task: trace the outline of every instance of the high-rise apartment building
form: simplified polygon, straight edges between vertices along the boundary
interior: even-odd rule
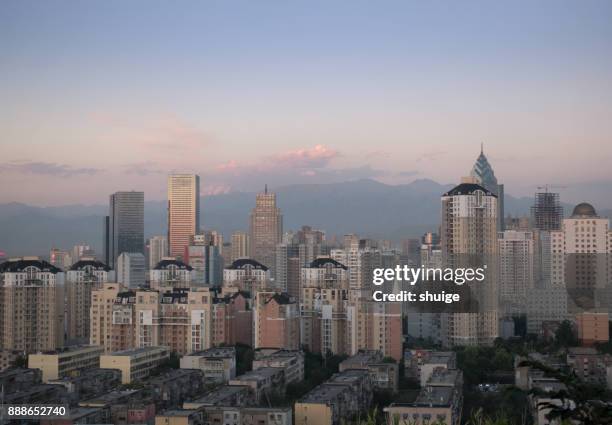
[[[250,241],[249,234],[245,232],[237,231],[232,234],[231,241],[231,262],[235,262],[233,261],[244,258],[249,258],[250,254]]]
[[[115,273],[105,264],[90,257],[83,257],[82,259],[73,264],[66,273],[66,283],[65,287],[66,299],[66,323],[67,337],[69,344],[81,343],[85,343],[89,342],[90,336],[90,319],[91,297],[92,290],[99,288],[102,284],[115,281]]]
[[[300,299],[301,309],[301,337],[302,345],[308,347],[310,351],[322,353],[345,354],[349,353],[347,330],[347,311],[349,291],[348,270],[346,266],[331,258],[319,258],[311,263],[309,267],[303,267],[301,271],[301,295]]]
[[[497,195],[483,186],[472,183],[462,183],[444,194],[441,199],[442,204],[441,245],[444,266],[454,268],[475,268],[487,266],[485,280],[477,285],[471,283],[472,295],[478,303],[478,313],[456,313],[445,315],[448,320],[445,327],[445,333],[442,337],[444,344],[449,346],[460,345],[477,345],[490,344],[498,335],[498,306],[496,278],[498,212]]]
[[[150,287],[156,290],[167,291],[176,288],[189,288],[196,285],[196,273],[193,267],[171,257],[167,257],[162,259],[150,273]]]
[[[163,236],[154,236],[149,239],[149,269],[153,269],[163,258],[168,256],[168,242],[167,237]]]
[[[51,264],[36,257],[25,257],[17,259],[10,259],[0,265],[0,348],[4,349],[17,350],[28,353],[51,350],[61,347],[64,343],[64,295],[65,273]]]
[[[280,209],[276,205],[276,194],[268,191],[266,186],[265,191],[256,195],[256,205],[250,215],[250,229],[251,257],[266,266],[272,271],[274,268],[275,247],[281,242],[283,225]]]
[[[104,249],[106,257],[105,261],[111,268],[115,268],[117,259],[123,252],[144,254],[144,192],[130,191],[128,192],[117,192],[111,195],[110,194],[108,223],[104,240],[107,245]]]
[[[231,288],[238,290],[248,292],[252,294],[258,291],[270,290],[270,270],[264,265],[254,260],[248,259],[240,259],[233,262],[230,266],[225,268],[223,272],[223,282],[224,292]]]
[[[200,229],[200,179],[198,175],[188,174],[176,174],[168,176],[168,235],[169,255],[174,257],[183,258],[185,247],[189,246],[190,237],[198,233]]]
[[[169,291],[160,291],[142,288],[131,290],[126,290],[114,284],[106,284],[100,289],[92,292],[91,342],[104,346],[106,352],[161,345],[169,347],[174,351],[183,354],[209,348],[212,343],[212,306],[214,294],[207,288],[176,288]]]
[[[67,251],[57,248],[51,248],[49,257],[50,259],[50,264],[62,270],[66,270],[70,267],[72,263],[71,254]]]
[[[527,313],[528,298],[532,292],[535,280],[534,259],[535,261],[534,237],[532,232],[508,230],[499,233],[498,244],[499,260],[498,264],[499,278],[499,292],[501,313],[507,316],[519,316]]]
[[[271,292],[257,292],[255,296],[253,310],[254,334],[254,348],[274,348],[292,350],[297,350],[300,346],[300,319],[299,306],[293,298],[289,297],[287,293]]]

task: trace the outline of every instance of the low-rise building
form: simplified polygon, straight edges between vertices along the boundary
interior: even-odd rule
[[[19,358],[22,353],[16,350],[10,350],[6,349],[4,350],[0,350],[0,372],[4,371],[14,365],[15,361]]]
[[[204,378],[206,382],[217,383],[225,383],[236,376],[236,352],[234,347],[217,347],[189,354],[181,358],[180,363],[181,369],[200,369],[204,374]]]
[[[79,401],[78,405],[81,407],[107,407],[109,408],[114,405],[131,403],[142,399],[144,393],[142,389],[130,389],[128,390],[115,390],[90,399]]]
[[[203,378],[203,371],[196,369],[169,369],[163,373],[153,377],[148,378],[144,381],[144,385],[152,392],[156,406],[163,409],[176,408],[180,407],[185,400],[193,395],[202,393],[204,389]]]
[[[608,354],[599,354],[596,349],[591,347],[573,347],[568,349],[567,359],[567,364],[576,375],[580,379],[588,383],[598,385],[607,385],[607,367],[612,365],[612,356]]]
[[[238,407],[255,405],[256,401],[250,387],[249,386],[231,385],[222,385],[207,393],[206,394],[191,401],[187,401],[183,403],[183,409],[199,409],[206,406],[234,406]]]
[[[43,382],[69,376],[76,376],[79,371],[91,368],[98,368],[100,361],[100,357],[104,351],[103,347],[97,346],[75,346],[42,353],[30,354],[28,357],[28,368],[41,369]]]
[[[90,408],[76,407],[68,410],[67,416],[59,418],[49,419],[44,419],[40,421],[40,425],[61,425],[84,424],[93,424],[108,423],[110,420],[110,413],[108,408]]]
[[[456,352],[448,352],[436,351],[430,353],[428,359],[420,366],[420,383],[421,387],[424,387],[436,368],[451,369],[456,369]]]
[[[204,425],[204,412],[201,410],[186,410],[183,409],[179,410],[168,410],[155,416],[155,425]]]
[[[204,408],[204,418],[205,424],[268,425],[292,425],[292,407],[280,407],[276,408],[270,407],[244,407],[222,406],[212,406]]]
[[[80,400],[90,399],[108,392],[120,385],[121,381],[121,371],[114,369],[103,369],[96,368],[79,371],[78,376],[68,376],[53,380],[48,381],[49,384],[60,385],[64,386],[70,397],[76,404]]]
[[[383,357],[381,351],[369,350],[360,350],[358,353],[348,358],[340,363],[339,368],[340,372],[351,369],[360,369],[369,371],[373,387],[379,389],[386,389],[395,392],[398,390],[399,376],[399,367],[397,363],[393,362],[383,362]]]
[[[294,407],[295,425],[338,425],[343,418],[347,419],[353,417],[369,408],[372,398],[372,387],[368,370],[347,370],[333,376],[330,380],[316,387],[295,403]]]
[[[302,351],[294,350],[260,349],[255,351],[255,358],[252,364],[252,369],[257,370],[265,367],[282,368],[285,373],[285,384],[302,382],[304,379],[304,354]]]
[[[447,386],[426,386],[421,391],[413,403],[393,403],[384,409],[388,425],[406,422],[416,425],[424,425],[439,422],[449,425],[459,425],[461,420],[462,410],[462,399],[459,399],[454,388]]]
[[[286,386],[284,369],[279,368],[265,367],[242,374],[229,381],[229,385],[237,385],[250,387],[255,399],[258,403],[267,402],[269,397],[276,395],[284,395]]]
[[[170,352],[167,347],[144,347],[135,349],[115,352],[100,357],[100,368],[119,369],[122,374],[122,383],[127,384],[147,377],[153,369],[157,367],[165,360],[169,358]]]
[[[115,425],[142,424],[153,425],[155,421],[156,409],[154,403],[135,402],[128,404],[118,404],[110,406],[111,422]]]

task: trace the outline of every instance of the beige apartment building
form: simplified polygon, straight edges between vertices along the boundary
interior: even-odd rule
[[[6,261],[0,265],[0,349],[17,350],[27,353],[52,350],[64,345],[64,295],[65,273],[51,264],[36,257],[24,257]]]
[[[453,313],[445,314],[442,338],[443,345],[447,346],[464,345],[490,345],[499,334],[499,310],[497,276],[496,266],[498,249],[497,233],[498,219],[498,202],[497,195],[478,184],[470,182],[460,184],[444,194],[441,199],[442,203],[441,246],[444,267],[457,268],[477,268],[487,266],[484,282],[478,283],[471,283],[472,297],[476,297],[478,304],[478,313]]]
[[[100,288],[104,283],[115,282],[115,273],[108,265],[96,260],[92,257],[83,257],[72,265],[66,273],[66,308],[67,338],[69,342],[89,342],[91,326],[90,321],[91,299],[92,290]]]
[[[55,380],[67,376],[72,376],[82,370],[86,369],[99,367],[100,361],[100,357],[104,351],[102,347],[98,346],[76,346],[49,352],[30,354],[28,357],[28,368],[33,369],[40,369],[42,372],[42,380],[46,383],[51,380]]]
[[[128,384],[142,379],[148,376],[154,368],[158,366],[165,360],[169,358],[170,352],[169,348],[165,347],[142,347],[139,348],[106,354],[100,357],[100,367],[108,369],[117,369],[121,371],[121,380],[122,384]]]
[[[105,352],[110,352],[150,346],[166,346],[177,353],[184,354],[209,348],[212,344],[212,318],[211,307],[214,295],[208,288],[176,288],[168,292],[161,292],[147,289],[123,290],[114,285],[107,284],[102,290],[96,291],[92,294],[92,343],[103,337],[105,338]]]
[[[285,293],[269,292],[257,292],[255,297],[253,317],[254,327],[254,348],[274,348],[292,350],[297,350],[300,346],[300,319],[299,306],[295,300]]]

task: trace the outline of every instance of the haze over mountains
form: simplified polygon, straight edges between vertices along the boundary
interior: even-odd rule
[[[436,231],[440,221],[440,195],[450,189],[453,185],[443,185],[427,179],[417,180],[407,185],[388,185],[372,180],[367,179],[342,183],[293,185],[274,189],[284,218],[284,230],[296,229],[303,225],[309,225],[326,231],[328,235],[351,233],[357,233],[365,237],[383,238],[394,240],[418,236],[427,231]],[[89,243],[100,253],[102,246],[102,217],[108,213],[108,205],[72,205],[44,208],[15,203],[0,204],[0,249],[8,256],[35,255],[47,256],[51,247],[69,248],[78,243]],[[234,230],[248,230],[248,216],[255,203],[255,193],[235,192],[203,197],[201,205],[204,229],[214,229],[222,232],[227,241]],[[145,205],[145,237],[166,234],[166,201],[147,201]],[[506,214],[517,215],[528,214],[533,200],[527,197],[517,198],[506,194],[505,203]],[[566,211],[573,206],[564,204]]]

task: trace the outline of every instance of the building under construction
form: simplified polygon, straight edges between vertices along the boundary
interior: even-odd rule
[[[545,231],[560,230],[563,216],[563,209],[560,203],[559,195],[560,194],[546,191],[544,192],[537,192],[535,195],[535,204],[531,208],[531,212],[534,228]]]

